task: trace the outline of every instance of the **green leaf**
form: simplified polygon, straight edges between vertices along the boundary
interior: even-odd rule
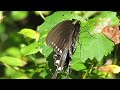
[[[13,11],[11,12],[11,16],[14,20],[18,21],[16,20],[22,20],[26,18],[28,14],[28,12],[26,11]]]
[[[3,64],[7,64],[7,65],[15,67],[19,66],[23,66],[27,63],[25,62],[20,59],[13,57],[8,56],[4,56],[0,58],[0,60]]]
[[[44,71],[40,73],[40,76],[44,78],[48,75],[47,70],[44,70]]]
[[[114,43],[108,39],[102,34],[94,34],[94,35],[92,38],[90,34],[86,32],[87,33],[81,34],[81,38],[80,38],[79,42],[81,42],[81,46],[80,44],[77,45],[77,49],[74,55],[73,56],[73,60],[75,60],[79,59],[83,62],[85,62],[88,58],[92,60],[93,60],[95,57],[97,61],[101,61],[103,57],[108,55],[109,54],[110,54],[113,49]]]
[[[92,60],[95,58],[97,61],[101,61],[103,57],[108,55],[109,54],[110,54],[113,49],[114,43],[107,38],[103,35],[101,33],[102,29],[106,26],[116,24],[116,25],[119,24],[119,21],[117,17],[115,12],[111,12],[107,11],[108,12],[104,12],[92,19],[88,20],[88,21],[81,30],[80,38],[79,41],[81,44],[80,46],[78,43],[77,48],[77,49],[74,55],[73,56],[73,60],[79,59],[83,62],[85,62],[88,58]]]
[[[21,54],[20,49],[19,49],[15,47],[11,47],[6,50],[7,55],[8,55],[19,58],[21,57]]]
[[[11,67],[7,66],[6,65],[5,71],[5,75],[9,77],[13,75],[16,71],[16,70]]]
[[[17,33],[19,33],[26,36],[27,37],[32,38],[30,39],[35,39],[37,42],[39,38],[39,33],[31,29],[25,28],[23,29],[19,32]]]
[[[78,60],[73,60],[72,63],[71,68],[77,71],[83,70],[87,68],[86,67],[82,62],[80,62],[79,58]]]
[[[87,19],[98,12],[100,11],[86,11],[84,16],[82,17]],[[83,12],[84,12],[84,11],[83,10]]]
[[[104,11],[106,12],[102,12],[99,16],[98,14],[97,16],[93,18],[88,20],[88,21],[82,29],[81,32],[83,32],[87,31],[91,33],[92,34],[97,33],[101,33],[102,29],[107,26],[114,25],[118,25],[119,24],[119,20],[116,15],[116,12]]]
[[[5,73],[8,78],[9,76],[9,79],[29,79],[29,78],[25,73],[18,71],[20,70],[15,70],[14,68],[7,66],[5,69]]]
[[[29,45],[21,48],[21,52],[24,56],[27,55],[33,54],[37,53],[40,49],[39,50],[40,46],[40,43],[39,42],[36,42],[32,43]]]

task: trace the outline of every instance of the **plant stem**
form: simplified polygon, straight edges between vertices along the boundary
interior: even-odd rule
[[[45,19],[45,18],[41,12],[41,10],[39,13],[40,15],[43,19],[44,21]]]
[[[35,64],[36,67],[37,65],[37,63],[35,59],[35,56],[31,55],[29,55],[31,59]]]
[[[86,79],[88,77],[92,70],[94,65],[92,64],[86,72],[84,76],[83,75],[83,79]]]

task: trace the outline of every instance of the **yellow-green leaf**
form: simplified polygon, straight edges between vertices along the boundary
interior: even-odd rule
[[[27,37],[32,38],[30,39],[35,39],[37,42],[39,38],[39,33],[34,30],[26,28],[23,29],[19,32],[17,33],[19,33],[26,36]]]
[[[110,73],[112,73],[116,74],[120,72],[120,66],[114,65],[104,65],[106,66],[102,66],[98,68],[98,70]]]
[[[27,63],[23,61],[22,60],[15,57],[5,56],[4,56],[0,58],[0,60],[3,64],[7,64],[7,65],[15,67],[18,66],[23,66]]]
[[[35,42],[33,43],[32,43],[29,45],[22,48],[21,49],[21,53],[24,55],[34,54],[38,52],[40,47],[39,42]]]

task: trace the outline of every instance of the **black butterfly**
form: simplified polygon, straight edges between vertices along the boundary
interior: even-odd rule
[[[52,79],[56,79],[58,73],[59,73],[63,70],[64,66],[67,66],[67,78],[70,71],[70,62],[72,58],[72,56],[74,53],[76,49],[76,45],[77,43],[80,30],[80,21],[66,20],[61,22],[53,28],[48,34],[46,38],[46,43],[51,47],[54,49],[55,53],[53,57],[55,59],[55,63],[54,63],[57,67],[55,72],[53,76],[52,75]]]

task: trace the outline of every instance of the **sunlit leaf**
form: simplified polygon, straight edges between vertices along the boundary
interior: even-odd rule
[[[22,54],[21,55],[20,49],[19,49],[15,47],[11,47],[6,50],[6,54],[11,56],[20,58]]]
[[[44,71],[40,73],[40,76],[44,78],[48,75],[47,70],[44,70]]]
[[[116,15],[116,12],[104,12],[102,13],[94,18],[93,18],[89,20],[88,21],[81,30],[80,38],[79,40],[80,44],[77,45],[77,49],[74,55],[73,54],[73,59],[75,60],[79,59],[83,62],[84,62],[88,59],[94,60],[93,59],[95,58],[97,61],[101,61],[103,57],[108,55],[109,54],[110,54],[113,49],[114,45],[114,43],[107,38],[102,34],[101,33],[103,28],[108,25],[112,25],[117,24],[115,25],[119,24],[119,20]]]
[[[79,61],[81,60],[76,60],[72,61],[72,63],[71,68],[77,71],[83,70],[87,68],[86,67],[82,62]]]
[[[88,58],[92,60],[93,60],[95,57],[97,61],[101,61],[103,57],[108,55],[109,54],[110,54],[113,49],[114,44],[108,39],[103,35],[101,34],[95,34],[92,38],[90,34],[86,33],[83,34],[85,35],[81,34],[81,37],[79,41],[80,42],[82,43],[77,45],[77,49],[74,55],[73,54],[73,59],[77,60],[78,59],[79,59],[83,62],[85,62]]]
[[[15,20],[22,20],[26,18],[28,14],[28,12],[26,11],[12,11],[11,13],[11,17]]]
[[[32,38],[30,39],[35,39],[37,42],[39,38],[39,33],[34,30],[26,28],[25,28],[23,29],[19,32],[19,33],[26,36],[27,37]]]
[[[5,56],[1,57],[0,58],[0,62],[4,63],[2,64],[7,64],[7,65],[15,67],[19,66],[23,66],[27,63],[23,61],[22,60],[15,57]]]
[[[38,42],[33,42],[35,43],[31,43],[30,45],[22,47],[21,49],[21,53],[24,55],[28,55],[37,53],[38,52],[40,47],[40,43]]]
[[[116,65],[104,65],[106,66],[102,66],[98,68],[98,70],[109,73],[113,73],[116,74],[120,72],[120,66]]]

